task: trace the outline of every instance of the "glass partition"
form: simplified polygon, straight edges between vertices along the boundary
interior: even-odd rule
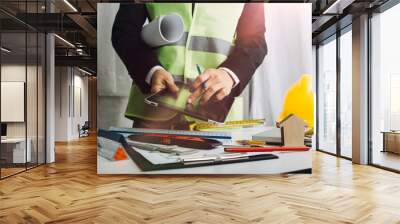
[[[45,35],[38,30],[18,20],[13,16],[24,16],[23,12],[34,13],[43,12],[44,1],[33,1],[5,2],[1,1],[0,6],[15,6],[16,13],[9,13],[0,12],[0,43],[1,49],[0,66],[1,96],[0,100],[1,122],[0,167],[0,177],[1,179],[37,166],[38,165],[45,163],[45,115],[45,61],[46,57],[45,46],[46,42]]]
[[[27,71],[26,60],[27,60],[26,41],[26,32],[16,32],[4,33],[1,34],[2,55],[1,60],[1,120],[2,126],[1,153],[2,168],[1,172],[2,178],[26,170],[26,162],[30,162],[31,157],[30,144],[27,140],[26,109]]]

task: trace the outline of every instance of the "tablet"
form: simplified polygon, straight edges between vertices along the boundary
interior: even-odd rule
[[[187,100],[191,93],[189,88],[186,84],[179,82],[176,83],[179,89],[178,93],[172,93],[166,89],[161,91],[146,98],[145,101],[146,103],[156,107],[161,106],[192,117],[205,121],[223,123],[227,116],[233,103],[234,97],[227,97],[220,101],[210,101],[204,105],[200,105],[198,101],[199,101],[200,97],[192,104],[187,104]]]

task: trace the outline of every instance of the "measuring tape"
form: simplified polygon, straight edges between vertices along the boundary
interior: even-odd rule
[[[229,121],[221,124],[217,123],[205,123],[207,122],[201,123],[195,123],[191,125],[190,130],[195,130],[200,131],[208,129],[220,129],[233,128],[250,126],[263,125],[264,125],[265,121],[264,119],[256,119],[252,120],[247,120],[233,121]]]

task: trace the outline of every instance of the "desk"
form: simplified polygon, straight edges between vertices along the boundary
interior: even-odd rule
[[[390,152],[398,154],[400,154],[400,132],[398,131],[385,131],[387,132],[382,132],[383,134],[383,152]]]
[[[26,138],[4,138],[6,139],[1,139],[1,156],[5,161],[5,163],[19,164],[32,161],[31,160],[31,145],[32,143],[30,138],[24,139]],[[27,147],[24,146],[27,145]],[[25,143],[27,142],[28,144]],[[26,152],[25,150],[26,147]]]
[[[279,156],[279,159],[266,160],[249,162],[219,165],[177,169],[150,171],[143,172],[131,159],[120,161],[110,161],[98,155],[97,158],[97,170],[98,174],[274,174],[299,172],[304,173],[311,173],[312,163],[312,155],[311,151],[306,151],[304,152],[291,152],[273,153]],[[251,128],[243,128],[232,131],[232,137],[234,140],[243,139],[250,139],[253,134],[267,130],[267,127],[255,127]]]

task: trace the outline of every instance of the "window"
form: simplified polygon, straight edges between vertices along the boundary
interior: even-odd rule
[[[331,38],[333,39],[323,44],[318,47],[318,91],[318,147],[320,150],[332,153],[336,153],[336,131],[336,80],[336,38]]]
[[[400,20],[400,4],[399,4],[379,14],[374,14],[371,20],[371,64],[372,68],[371,73],[371,95],[370,102],[371,106],[370,117],[371,122],[370,129],[372,145],[371,160],[373,164],[397,170],[400,170],[400,102],[399,98],[400,94],[400,65],[399,61],[400,43],[400,33],[398,27],[398,23]]]
[[[399,98],[400,94],[400,73],[396,74],[391,74],[390,77],[390,84],[389,82],[390,88],[390,103],[389,105],[390,107],[389,112],[390,110],[389,120],[390,130],[400,130],[400,102]]]
[[[334,154],[349,159],[352,157],[352,26],[348,25],[337,33],[321,43],[318,48],[318,121],[318,149],[322,151]]]
[[[350,26],[344,30],[340,37],[340,154],[345,157],[352,158],[352,37],[351,26]]]

